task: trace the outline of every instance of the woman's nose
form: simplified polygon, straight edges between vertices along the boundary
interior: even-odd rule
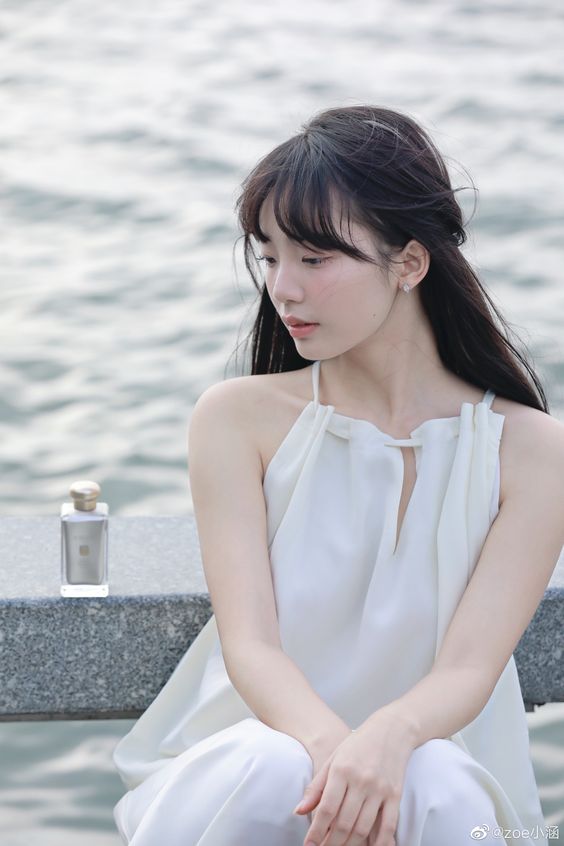
[[[298,275],[288,264],[279,264],[275,269],[274,273],[273,294],[277,300],[282,302],[287,300],[298,301],[303,297],[303,289],[299,280]]]

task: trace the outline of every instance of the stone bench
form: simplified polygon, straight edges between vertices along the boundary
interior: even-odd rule
[[[60,521],[58,516],[41,517],[0,517],[0,534],[3,573],[0,604],[0,721],[28,720],[137,718],[151,703],[212,613],[201,561],[194,517],[109,517],[109,596],[105,598],[64,598],[60,596]],[[526,709],[531,712],[536,705],[564,701],[564,559],[562,554],[543,600],[514,653]]]

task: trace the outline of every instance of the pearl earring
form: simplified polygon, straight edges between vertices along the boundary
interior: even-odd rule
[[[407,292],[410,292],[410,287],[408,283],[404,283],[402,287],[403,290]]]

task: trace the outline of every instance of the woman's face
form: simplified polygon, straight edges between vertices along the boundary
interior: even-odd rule
[[[309,249],[289,239],[279,227],[274,215],[271,195],[262,204],[260,215],[260,227],[271,240],[267,243],[259,243],[261,259],[264,265],[265,283],[274,307],[284,322],[289,315],[302,321],[318,324],[301,338],[291,333],[300,355],[309,360],[335,357],[374,336],[386,321],[399,288],[399,280],[391,277],[380,267],[351,257],[338,251]],[[364,227],[351,222],[349,234],[348,226],[341,236],[369,255],[379,261],[372,234]]]

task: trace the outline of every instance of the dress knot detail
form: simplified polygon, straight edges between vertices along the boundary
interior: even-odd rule
[[[388,438],[388,440],[384,442],[384,446],[395,446],[399,447],[408,446],[421,446],[423,442],[421,437],[412,437],[410,438],[396,439],[392,438]]]

